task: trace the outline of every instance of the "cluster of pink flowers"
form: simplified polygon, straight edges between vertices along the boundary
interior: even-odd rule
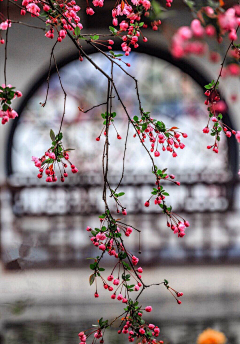
[[[67,30],[74,32],[77,25],[81,31],[83,27],[80,22],[80,18],[78,15],[80,8],[74,0],[70,1],[63,2],[56,4],[54,4],[54,8],[51,7],[43,1],[31,0],[23,0],[22,4],[27,10],[21,9],[21,15],[25,15],[26,11],[31,13],[32,16],[39,16],[41,11],[40,5],[42,5],[42,10],[48,15],[48,19],[46,20],[46,24],[50,25],[50,29],[46,32],[45,37],[52,39],[54,38],[54,28],[56,28],[58,35],[58,41],[61,42],[65,38],[67,34]]]
[[[205,34],[211,37],[215,32],[215,28],[210,24],[209,27],[203,28],[199,19],[194,19],[192,22],[190,27],[186,26],[180,27],[174,35],[172,41],[171,52],[174,57],[180,58],[189,54],[202,55],[206,53],[207,49],[207,44],[199,39],[203,38]]]
[[[185,230],[188,226],[189,228],[189,222],[184,220],[182,221],[176,220],[172,215],[170,222],[167,222],[167,226],[171,228],[174,234],[178,234],[178,237],[182,238],[183,237],[186,235]]]
[[[1,124],[2,122],[3,126],[5,124],[10,120],[8,119],[14,119],[19,116],[18,115],[16,111],[11,109],[8,109],[5,111],[0,110],[0,118],[2,118]]]
[[[50,136],[53,142],[51,148],[49,148],[41,158],[33,157],[31,158],[35,165],[39,170],[37,177],[40,179],[43,177],[44,171],[46,175],[46,182],[50,183],[52,182],[56,182],[58,178],[56,174],[55,167],[58,166],[60,172],[61,178],[61,182],[64,182],[68,175],[66,171],[67,166],[69,165],[73,174],[79,172],[75,165],[72,164],[69,159],[69,150],[67,149],[65,150],[62,144],[62,139],[63,135],[60,132],[56,137],[54,133],[51,129]]]
[[[154,137],[153,132],[152,134],[153,129],[150,125],[144,132],[148,132],[150,143],[151,141],[151,152],[155,152],[154,153],[155,158],[160,156],[160,152],[158,150],[158,144],[162,145],[161,146],[162,151],[168,150],[167,151],[171,152],[173,157],[177,157],[177,154],[175,150],[176,149],[181,148],[179,149],[184,149],[185,145],[181,142],[180,138],[181,134],[183,138],[187,138],[187,134],[174,131],[173,130],[173,135],[169,136],[171,137],[166,137],[166,133],[162,133],[158,134]]]
[[[216,153],[220,152],[219,151],[220,133],[223,132],[228,139],[234,134],[239,143],[239,137],[238,132],[232,129],[222,122],[223,115],[227,108],[224,101],[220,100],[220,96],[216,84],[213,80],[210,84],[205,86],[208,89],[205,91],[205,95],[207,98],[204,103],[208,106],[209,116],[207,125],[203,129],[203,134],[209,134],[211,129],[211,135],[216,137],[213,145],[208,145],[206,149],[212,149]],[[212,124],[212,128],[210,128],[210,123]]]
[[[44,171],[46,175],[46,182],[50,183],[51,182],[56,182],[58,178],[57,178],[55,170],[55,165],[59,162],[58,160],[58,156],[56,156],[54,152],[47,151],[41,158],[39,158],[32,156],[32,160],[37,168],[39,168],[39,173],[37,176],[40,180],[43,176]],[[60,168],[61,180],[63,183],[68,176],[68,172],[67,174],[66,169],[68,165],[62,161],[60,161],[63,170],[62,172]],[[67,152],[64,152],[63,155],[64,159],[68,162],[71,168],[72,173],[77,174],[78,170],[69,160],[69,156]]]
[[[97,247],[101,250],[103,251],[107,251],[110,256],[115,256],[115,258],[118,258],[118,254],[117,251],[116,246],[113,239],[109,239],[108,234],[106,227],[102,226],[103,229],[100,230],[94,233],[96,235],[92,235],[90,239],[92,241],[93,245]],[[125,235],[125,236],[129,237],[133,230],[131,227],[127,226],[127,227],[120,225],[118,227],[117,225],[115,232],[116,234],[121,232],[122,231]],[[91,232],[93,231],[91,227],[87,226],[86,231]],[[125,250],[124,249],[122,245],[119,246],[123,252]],[[138,262],[137,258],[133,256],[133,261],[134,259]],[[102,218],[100,219],[103,224],[104,220]]]
[[[8,85],[2,84],[2,86],[0,86],[0,97],[1,105],[0,114],[0,118],[2,118],[2,124],[6,124],[9,120],[10,119],[14,119],[19,116],[18,115],[16,111],[11,108],[11,103],[16,97],[19,98],[23,95],[20,91],[14,91],[15,87],[12,87],[12,85]]]
[[[40,14],[40,10],[41,10],[39,6],[36,4],[40,2],[39,1],[27,0],[23,0],[22,2],[22,6],[27,8],[25,9],[34,17],[38,17]],[[24,12],[20,13],[23,15]]]
[[[188,221],[187,221],[178,215],[173,213],[172,214],[172,209],[171,207],[167,207],[165,203],[165,196],[169,196],[169,194],[164,190],[162,185],[160,185],[161,180],[167,180],[179,186],[181,182],[175,181],[174,182],[175,176],[174,174],[169,175],[166,173],[166,170],[162,171],[163,170],[156,170],[155,172],[156,180],[156,184],[157,188],[153,188],[152,195],[149,200],[148,199],[145,203],[145,207],[149,207],[150,205],[150,201],[152,197],[156,196],[154,203],[162,208],[163,212],[168,216],[169,220],[168,222],[167,220],[167,226],[171,228],[174,233],[174,234],[178,234],[178,237],[182,237],[185,236],[185,229],[190,226]]]
[[[236,5],[223,12],[222,7],[220,12],[208,6],[201,9],[202,14],[203,14],[209,18],[209,20],[204,20],[194,19],[189,27],[185,26],[179,28],[173,37],[172,42],[171,52],[176,58],[180,58],[189,54],[202,55],[207,52],[207,44],[201,40],[206,36],[211,37],[216,37],[219,43],[223,40],[223,36],[227,34],[228,39],[231,41],[236,41],[238,37],[237,34],[237,29],[240,24],[240,5]],[[218,58],[218,54],[214,53],[210,53],[210,58],[214,63]],[[216,27],[211,24],[211,20],[214,20],[216,23]],[[235,65],[232,69],[236,69]]]
[[[147,128],[142,131],[138,125],[142,125],[141,122],[137,122],[137,131],[140,136],[141,134],[141,142],[144,142],[148,138],[151,144],[150,152],[154,153],[155,158],[160,156],[159,146],[162,151],[169,151],[173,157],[177,157],[176,149],[180,148],[181,149],[185,149],[185,144],[182,143],[180,137],[187,138],[188,136],[187,134],[175,130],[176,126],[169,129],[165,129],[165,126],[162,131],[157,127],[152,118],[148,118],[151,120],[147,122]],[[133,135],[136,137],[136,134]]]
[[[226,33],[228,33],[228,37],[230,41],[234,41],[238,39],[236,30],[237,28],[240,24],[240,5],[236,5],[231,8],[230,8],[224,13],[220,13],[218,16],[218,22],[221,29],[221,33],[222,35]]]
[[[115,7],[112,11],[113,23],[114,27],[119,25],[119,30],[114,34],[121,37],[123,41],[121,45],[122,49],[125,53],[126,56],[128,56],[133,48],[138,48],[139,44],[139,37],[142,36],[142,41],[147,43],[147,39],[142,33],[141,28],[147,28],[147,24],[141,21],[143,16],[149,16],[149,12],[148,12],[151,7],[151,2],[148,0],[132,0],[132,5],[137,6],[136,10],[130,5],[126,2],[122,0],[122,2]],[[119,24],[118,16],[126,16]],[[159,20],[159,24],[161,23]]]
[[[133,228],[116,220],[111,217],[109,210],[106,210],[106,214],[99,215],[101,227],[93,229],[88,226],[85,230],[91,234],[90,239],[94,245],[103,251],[100,257],[98,256],[94,259],[94,263],[90,263],[90,269],[94,271],[88,280],[91,286],[97,277],[100,279],[104,289],[111,292],[111,299],[119,301],[125,306],[124,310],[125,312],[118,333],[128,334],[128,342],[134,342],[136,338],[137,341],[146,344],[151,344],[164,343],[156,340],[160,333],[159,327],[153,324],[149,324],[141,319],[144,311],[148,313],[152,311],[152,306],[147,306],[144,308],[138,304],[137,298],[134,302],[130,297],[130,293],[136,291],[141,293],[146,286],[142,280],[143,267],[135,267],[139,264],[139,259],[125,248],[122,238],[123,233],[127,237],[132,234]],[[100,343],[104,343],[103,335],[105,330],[119,317],[110,324],[101,318],[97,329],[92,329],[79,333],[81,344],[85,343],[87,338],[94,334],[94,339],[100,339]],[[102,271],[106,270],[99,266],[101,260],[107,251],[110,256],[114,256],[117,260],[111,272],[106,279],[102,276]],[[181,302],[178,298],[182,296],[183,292],[178,292],[169,286],[168,281],[166,280],[158,284],[163,284],[176,300],[179,305]],[[96,290],[94,294],[95,299],[100,297],[97,289],[98,284],[96,280]],[[182,237],[183,229],[183,225],[177,224]],[[184,225],[189,226],[187,222]]]
[[[104,0],[93,0],[92,2],[95,7],[103,7],[104,3]],[[92,7],[87,6],[86,11],[87,14],[89,15],[93,15],[95,12]]]
[[[153,324],[144,323],[146,324],[138,326],[137,328],[135,324],[133,324],[133,319],[131,320],[127,320],[127,318],[125,324],[121,330],[118,330],[118,334],[128,334],[128,341],[130,342],[134,342],[135,338],[141,338],[141,342],[145,344],[154,344],[159,343],[163,344],[163,341],[157,341],[155,338],[159,337],[160,331],[159,327]],[[152,310],[152,306],[148,306],[143,309],[147,312],[151,312]],[[137,316],[141,319],[142,315],[143,315],[142,310],[138,310]],[[154,338],[149,338],[149,333],[151,333],[151,337],[153,337]]]

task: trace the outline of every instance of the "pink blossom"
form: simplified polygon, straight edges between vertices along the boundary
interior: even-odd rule
[[[187,26],[185,26],[181,27],[178,31],[179,38],[180,37],[182,38],[180,39],[187,40],[188,40],[192,38],[192,33],[191,29]]]
[[[98,233],[96,236],[97,239],[100,240],[105,240],[106,239],[106,235],[103,233]]]
[[[236,135],[235,136],[238,142],[240,143],[240,131],[237,131]]]
[[[89,15],[93,15],[95,13],[93,9],[89,7],[86,8],[86,13]]]
[[[152,307],[151,306],[147,306],[146,308],[145,306],[145,311],[147,312],[151,312],[152,311]]]
[[[201,24],[201,23],[198,19],[194,19],[191,24],[191,28],[194,36],[200,38],[202,38],[204,35],[205,31]]]
[[[114,279],[113,282],[114,285],[119,285],[120,282],[119,279]]]
[[[0,25],[0,29],[3,30],[7,30],[8,27],[11,27],[11,21],[10,20],[6,20],[6,21],[1,23]]]
[[[103,251],[107,250],[106,249],[106,246],[104,244],[100,244],[102,245],[99,245],[99,249]]]
[[[117,300],[121,301],[122,299],[123,301],[123,295],[121,293],[117,296]]]
[[[29,12],[34,15],[37,16],[39,16],[40,12],[40,8],[34,3],[31,3],[26,6],[26,7],[28,11]]]

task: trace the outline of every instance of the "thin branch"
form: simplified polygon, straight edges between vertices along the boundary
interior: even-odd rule
[[[87,110],[83,111],[83,109],[82,109],[79,107],[78,106],[79,111],[83,112],[81,113],[86,113],[97,107],[99,107],[103,105],[106,105],[108,103],[106,102],[99,104],[92,107]],[[113,97],[115,96],[111,97],[111,98],[115,98]]]
[[[23,22],[17,21],[15,21],[11,20],[11,23],[16,24],[18,24],[33,28],[38,29],[45,31],[45,28],[40,27],[28,24]]]
[[[59,131],[60,134],[61,130],[65,114],[66,107],[66,103],[67,93],[65,91],[64,87],[63,87],[60,75],[57,64],[54,53],[53,56],[53,57],[55,64],[56,69],[58,76],[61,87],[64,94],[64,102],[63,113],[60,126]]]
[[[122,174],[119,182],[116,188],[115,189],[115,193],[119,187],[120,186],[124,176],[125,168],[125,161],[127,146],[128,137],[130,124],[130,121],[128,120],[127,132],[125,142],[125,144],[123,158],[123,163]]]
[[[8,22],[6,34],[5,51],[4,68],[4,74],[5,88],[7,85],[7,71],[6,73],[7,65],[7,51],[8,41],[9,25],[9,19],[10,21],[9,14],[9,0],[7,0],[7,24]]]
[[[56,41],[52,48],[50,56],[49,67],[47,81],[47,88],[46,95],[44,103],[39,103],[43,106],[41,107],[45,107],[45,106],[47,102],[49,90],[50,84],[51,67],[51,63],[54,52],[54,50],[58,42],[59,41]]]

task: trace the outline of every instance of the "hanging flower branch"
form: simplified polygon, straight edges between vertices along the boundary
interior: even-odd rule
[[[102,161],[103,179],[103,189],[102,198],[105,208],[104,213],[99,216],[100,222],[99,228],[87,227],[91,242],[99,252],[90,265],[91,273],[89,280],[90,285],[95,285],[94,298],[101,297],[102,290],[110,291],[110,298],[124,304],[124,312],[111,320],[101,318],[97,327],[79,333],[80,344],[84,344],[92,334],[94,343],[98,340],[103,344],[105,330],[113,325],[116,321],[120,321],[118,333],[127,334],[129,342],[155,344],[164,342],[158,339],[160,332],[159,327],[144,320],[144,315],[152,311],[152,306],[142,307],[140,297],[146,289],[152,286],[164,286],[173,296],[178,304],[182,304],[179,298],[184,294],[170,287],[169,282],[165,279],[154,284],[147,284],[142,278],[143,269],[138,266],[140,259],[127,249],[125,242],[135,231],[139,238],[139,255],[141,251],[141,230],[117,218],[117,214],[128,215],[124,202],[125,192],[118,191],[125,173],[125,160],[130,127],[134,130],[134,136],[144,148],[152,166],[153,186],[149,199],[145,201],[145,206],[149,207],[153,197],[155,204],[166,217],[166,224],[179,238],[183,238],[190,222],[173,212],[172,206],[166,201],[169,195],[162,182],[168,182],[180,187],[180,182],[175,180],[175,175],[167,173],[167,168],[159,168],[153,159],[161,157],[160,151],[169,151],[173,158],[177,157],[177,150],[186,147],[182,141],[188,135],[176,126],[168,128],[165,123],[152,118],[148,111],[143,110],[137,80],[125,68],[131,65],[122,59],[123,55],[128,56],[132,51],[149,40],[143,32],[149,25],[155,32],[161,24],[161,15],[172,6],[173,0],[167,0],[160,4],[155,0],[131,0],[130,4],[126,0],[117,1],[112,8],[112,25],[106,34],[84,34],[79,14],[81,9],[74,0],[27,0],[19,1],[7,0],[7,18],[1,13],[0,34],[0,42],[5,48],[4,83],[0,89],[1,106],[0,115],[3,125],[10,119],[18,116],[11,106],[12,100],[23,95],[10,85],[6,86],[8,31],[13,29],[15,24],[25,25],[30,28],[43,30],[46,38],[55,39],[50,56],[46,96],[43,107],[47,104],[52,61],[55,66],[63,93],[64,104],[62,117],[58,134],[50,130],[50,147],[40,158],[32,157],[35,166],[39,169],[38,178],[46,177],[46,182],[56,182],[58,169],[62,183],[68,176],[68,164],[74,174],[79,171],[70,159],[70,149],[64,147],[62,126],[64,121],[67,94],[62,83],[54,53],[56,46],[62,43],[67,36],[78,51],[80,62],[85,59],[101,73],[108,83],[106,91],[106,102],[98,104],[87,110],[78,107],[80,111],[85,113],[101,105],[106,105],[105,112],[101,113],[103,127],[96,139],[103,147]],[[220,137],[222,131],[228,137],[234,135],[240,143],[240,133],[226,126],[223,120],[226,105],[221,99],[218,88],[229,53],[238,63],[240,47],[235,42],[238,37],[238,28],[240,24],[240,6],[236,5],[224,11],[223,1],[207,1],[184,1],[195,15],[191,25],[179,28],[172,39],[171,50],[174,57],[180,58],[190,54],[202,55],[207,51],[204,37],[213,37],[220,43],[225,35],[231,41],[223,60],[218,78],[205,86],[206,103],[209,113],[209,120],[202,132],[209,133],[215,138],[213,145],[206,147],[218,153]],[[115,189],[109,182],[109,149],[110,143],[109,130],[115,130],[117,140],[123,139],[115,126],[114,120],[117,115],[112,104],[114,98],[118,100],[127,119],[127,133],[124,147],[122,171],[118,185]],[[140,114],[132,116],[120,95],[113,74],[114,68],[120,68],[128,77],[134,81]],[[87,54],[82,46],[83,41],[93,47],[108,60],[111,66],[111,73],[107,73],[95,62]],[[32,15],[39,23],[39,27],[10,19],[10,4],[19,8],[22,16]],[[86,15],[95,15],[93,7],[103,7],[104,0],[86,0]],[[111,272],[105,275],[102,258],[107,255],[112,256],[113,266]],[[119,54],[113,51],[114,40],[120,40],[123,53]],[[116,211],[109,206],[109,198],[114,200]],[[109,49],[107,53],[102,50],[103,46]],[[210,55],[217,61],[217,54]],[[2,36],[6,30],[6,38]]]

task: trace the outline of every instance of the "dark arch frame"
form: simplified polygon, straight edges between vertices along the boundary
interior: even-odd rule
[[[204,86],[210,82],[210,80],[194,66],[194,65],[183,59],[174,59],[170,53],[166,50],[159,46],[155,46],[150,44],[145,44],[141,46],[140,45],[137,52],[147,54],[151,56],[159,58],[168,62],[178,68],[185,73],[191,77],[203,90]],[[28,101],[46,80],[48,75],[47,69],[44,74],[34,83],[26,95],[22,100],[18,109],[17,110],[19,116],[13,121],[8,138],[6,153],[5,160],[6,158],[6,172],[8,177],[13,174],[12,165],[12,153],[13,137],[23,110],[25,105]],[[234,178],[238,171],[238,145],[236,140],[233,136],[227,140],[229,154],[228,155],[230,169],[232,172]],[[58,64],[59,69],[60,68],[75,60],[79,58],[79,54],[75,53],[67,57],[62,59]],[[234,129],[234,125],[231,118],[229,111],[228,110],[224,117],[224,123],[230,127]],[[93,47],[88,46],[85,50],[87,54],[97,53]],[[120,42],[115,42],[114,46],[115,50],[121,50]],[[51,74],[55,73],[55,66],[53,66],[51,70]],[[107,51],[107,48],[102,50]]]

